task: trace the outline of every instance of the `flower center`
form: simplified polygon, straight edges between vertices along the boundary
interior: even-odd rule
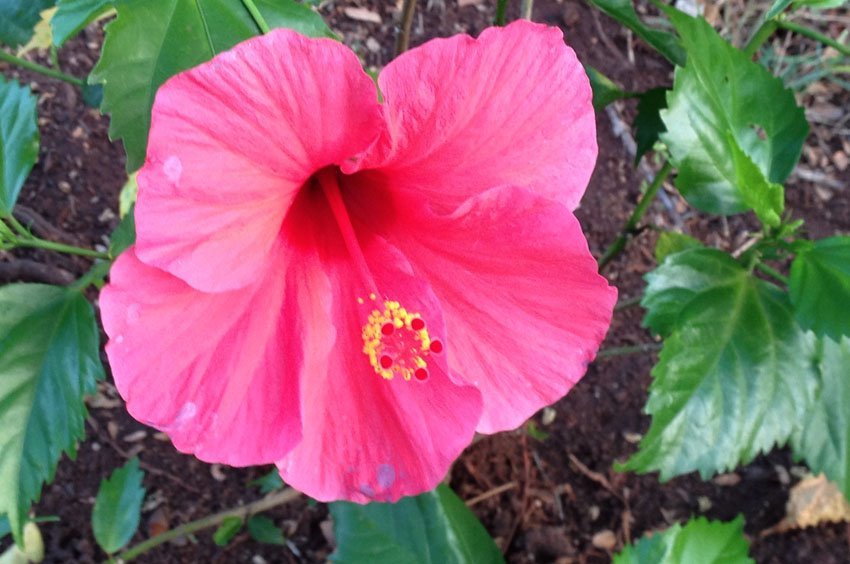
[[[407,381],[413,379],[423,381],[429,379],[428,358],[431,354],[439,354],[443,349],[442,343],[432,338],[421,315],[407,310],[397,301],[388,300],[378,301],[379,290],[363,254],[340,192],[335,171],[325,170],[317,175],[318,181],[327,199],[344,241],[345,245],[364,286],[371,292],[368,297],[373,306],[361,331],[363,350],[376,374],[391,381],[397,374]],[[365,298],[357,298],[358,304],[366,304]]]
[[[392,379],[397,375],[408,381],[412,378],[422,381],[429,377],[427,358],[443,350],[440,340],[433,340],[430,336],[425,322],[418,313],[407,311],[399,302],[386,300],[382,307],[378,306],[369,313],[367,323],[362,327],[363,350],[375,372],[386,379]],[[376,297],[373,293],[369,299],[376,301]],[[357,302],[365,302],[360,297]]]

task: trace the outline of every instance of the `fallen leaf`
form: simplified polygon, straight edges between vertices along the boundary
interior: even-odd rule
[[[786,519],[795,526],[802,528],[813,526],[823,523],[850,521],[850,504],[834,483],[822,474],[818,476],[808,476],[791,488],[786,509]]]

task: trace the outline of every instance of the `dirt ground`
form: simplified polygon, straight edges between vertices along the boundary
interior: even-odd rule
[[[726,476],[706,483],[691,475],[660,484],[656,476],[615,473],[611,465],[630,456],[650,420],[642,412],[654,359],[646,354],[597,360],[579,385],[550,411],[534,418],[547,437],[538,440],[522,430],[483,438],[466,451],[451,471],[450,484],[465,501],[484,496],[472,507],[511,562],[608,562],[612,553],[644,533],[696,515],[727,520],[743,513],[754,559],[764,563],[850,563],[850,530],[845,523],[762,537],[761,533],[782,519],[789,489],[803,472],[786,450],[777,450]],[[49,562],[98,562],[106,559],[92,538],[89,518],[100,479],[137,453],[143,463],[147,496],[136,543],[163,529],[259,498],[260,492],[247,484],[270,468],[238,469],[207,465],[175,451],[163,436],[129,418],[111,384],[105,383],[89,405],[88,434],[76,461],[62,460],[54,483],[45,487],[36,515],[56,515],[60,521],[42,525]],[[84,105],[78,91],[71,86],[0,65],[3,75],[19,77],[39,94],[41,149],[39,161],[27,182],[19,203],[62,229],[46,236],[87,246],[104,246],[117,221],[117,194],[126,177],[121,149],[107,138],[108,119]],[[631,91],[672,84],[671,67],[608,19],[576,1],[537,0],[533,19],[562,28],[582,62],[597,68]],[[138,562],[312,562],[324,560],[333,549],[327,507],[304,499],[268,512],[290,540],[285,548],[259,544],[243,533],[223,549],[213,544],[210,530],[159,548],[140,558]],[[628,124],[635,110],[632,103],[598,113],[599,162],[578,214],[595,254],[614,239],[636,202],[644,172],[636,170],[622,137],[612,133],[621,118]],[[819,182],[796,179],[788,187],[788,207],[805,220],[814,237],[850,232],[850,170],[841,170],[831,159],[844,148],[840,128],[823,132],[821,123],[815,127],[802,163]],[[397,14],[392,2],[369,1],[325,2],[321,11],[369,66],[380,67],[392,58]],[[709,219],[690,210],[670,191],[665,202],[656,202],[647,219],[657,227],[677,227],[723,249],[737,248],[755,226],[751,218]],[[465,32],[475,35],[492,21],[492,2],[469,3],[460,9],[456,0],[429,0],[414,20],[413,46],[431,37]],[[625,300],[641,294],[643,274],[654,267],[655,230],[647,229],[604,271]],[[59,53],[64,71],[84,77],[95,61],[103,38],[100,29],[88,29]],[[651,336],[640,327],[640,307],[619,309],[604,347],[651,343]],[[44,253],[16,253],[77,275],[88,267],[88,261]],[[803,101],[826,112],[830,106],[848,107],[848,95],[828,88],[805,94]],[[381,24],[352,19],[343,10],[356,5],[381,15]]]

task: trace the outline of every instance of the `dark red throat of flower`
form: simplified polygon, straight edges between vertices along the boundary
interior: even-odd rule
[[[336,170],[324,169],[317,174],[317,180],[328,202],[350,256],[365,288],[370,291],[368,297],[357,297],[358,305],[365,305],[368,301],[372,308],[362,328],[363,351],[376,374],[388,380],[400,375],[404,380],[426,381],[429,377],[429,362],[431,355],[441,353],[443,349],[442,342],[432,337],[425,321],[419,313],[409,311],[398,302],[385,297],[380,291],[368,266],[341,194]]]

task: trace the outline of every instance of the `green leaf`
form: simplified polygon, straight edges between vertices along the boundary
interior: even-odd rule
[[[9,523],[8,518],[4,515],[0,515],[0,539],[11,533],[11,527]]]
[[[680,313],[690,301],[700,294],[712,289],[737,284],[748,275],[731,256],[719,250],[707,248],[694,248],[667,256],[660,266],[646,275],[647,287],[640,304],[648,311],[642,324],[661,336],[669,335],[673,331]]]
[[[847,307],[850,303],[850,236],[837,236],[816,241],[813,245],[796,256],[791,267],[789,290],[798,320],[803,327],[809,329],[822,336],[826,335],[836,340],[844,336],[850,336],[850,312]]]
[[[373,503],[363,505],[347,502],[330,503],[338,548],[331,556],[333,562],[373,564],[377,562],[392,562],[400,564],[438,564],[503,562],[502,555],[482,525],[460,499],[446,485],[440,485],[436,490],[413,497],[403,498],[396,503]]]
[[[115,258],[129,247],[135,243],[136,235],[136,229],[134,215],[134,204],[117,226],[111,235],[110,240],[109,253],[110,257]]]
[[[770,185],[783,183],[798,161],[808,129],[803,110],[797,106],[792,92],[784,88],[781,81],[724,40],[702,18],[693,18],[670,8],[668,13],[681,38],[688,55],[686,67],[676,70],[673,88],[667,96],[668,109],[660,112],[667,131],[660,136],[669,149],[673,164],[679,169],[675,185],[692,206],[716,214],[731,214],[746,211],[754,201],[774,202],[776,189]],[[748,156],[769,184],[753,183],[752,167],[738,158],[739,153]],[[751,190],[768,192],[768,196],[747,194]]]
[[[275,467],[270,472],[259,478],[248,483],[249,486],[254,486],[259,487],[261,494],[267,494],[283,487],[284,485],[279,472]]]
[[[60,47],[69,39],[75,36],[86,26],[103,15],[112,8],[113,0],[59,0],[55,3],[58,9],[51,21],[53,46]]]
[[[249,533],[254,540],[262,543],[278,545],[284,545],[286,540],[281,531],[272,520],[267,517],[260,515],[255,515],[250,517],[247,523],[247,528]]]
[[[792,446],[795,454],[805,459],[806,463],[815,474],[824,473],[850,500],[850,412],[848,408],[850,404],[850,338],[846,337],[837,342],[825,338],[821,340],[822,352],[820,363],[821,389],[805,420],[805,425],[792,439]]]
[[[37,99],[28,88],[21,86],[15,81],[7,81],[0,75],[0,213],[11,213],[24,182],[37,159],[39,147],[39,133],[37,123]]]
[[[660,234],[656,243],[655,250],[656,261],[660,264],[669,256],[689,249],[702,248],[703,246],[700,241],[688,235],[679,232],[671,231],[663,231]]]
[[[743,203],[753,210],[763,224],[773,227],[778,227],[781,223],[781,215],[784,209],[784,187],[780,184],[769,182],[761,171],[752,160],[737,144],[731,134],[727,131],[727,138],[734,165],[735,175],[738,180]]]
[[[137,200],[138,188],[138,184],[137,179],[138,171],[130,173],[127,180],[119,193],[119,216],[123,218],[126,216]]]
[[[591,3],[609,16],[633,31],[638,36],[655,49],[672,63],[680,66],[684,64],[685,56],[676,38],[673,34],[646,26],[637,15],[632,0],[590,0]]]
[[[699,291],[678,315],[672,335],[666,339],[653,375],[646,412],[652,416],[651,426],[641,442],[639,451],[625,464],[624,469],[642,472],[660,471],[662,481],[696,470],[706,479],[717,472],[729,470],[786,441],[797,428],[813,402],[818,384],[815,362],[814,339],[796,324],[786,295],[774,286],[748,274],[732,273],[729,282]],[[681,254],[694,254],[701,250],[692,250]]]
[[[41,18],[40,12],[54,6],[56,0],[0,0],[0,42],[11,47],[15,47],[27,43],[33,34],[34,28]]]
[[[226,546],[239,531],[241,530],[243,522],[240,517],[230,516],[223,519],[213,536],[214,543],[219,546]]]
[[[112,554],[124,547],[132,538],[139,526],[142,503],[146,492],[142,484],[144,473],[140,470],[138,457],[134,457],[123,466],[113,471],[109,478],[102,481],[99,488],[92,514],[92,526],[95,540],[105,552]]]
[[[669,90],[665,88],[655,88],[640,94],[637,110],[637,114],[634,121],[636,148],[635,164],[639,162],[642,156],[652,149],[662,133],[667,131],[660,116],[660,111],[667,107],[666,95]]]
[[[617,100],[630,97],[631,94],[624,91],[606,76],[591,66],[586,66],[585,69],[591,85],[593,96],[592,102],[594,109],[600,110],[609,104]]]
[[[17,542],[21,542],[22,527],[31,503],[39,498],[42,484],[53,479],[58,461],[64,451],[72,457],[76,451],[76,442],[83,438],[86,411],[82,396],[95,392],[96,381],[104,377],[99,355],[98,331],[91,306],[79,291],[38,284],[12,284],[0,287],[0,413],[0,512],[7,515]]]
[[[743,520],[740,516],[731,522],[710,521],[702,517],[689,521],[683,526],[677,524],[663,531],[639,539],[637,543],[625,547],[622,552],[614,556],[613,564],[749,564],[755,561],[748,556],[749,544],[743,532]]]
[[[127,171],[139,169],[144,160],[153,102],[156,91],[169,77],[207,61],[217,54],[259,33],[255,23],[240,0],[146,0],[116,4],[118,17],[106,27],[106,37],[101,58],[90,76],[90,81],[103,83],[104,91],[103,111],[111,114],[110,137],[122,140],[127,154]],[[316,12],[292,0],[255,0],[256,5],[271,27],[287,27],[311,36],[333,36]]]
[[[763,18],[767,20],[773,19],[781,13],[793,2],[794,8],[807,7],[815,9],[827,9],[840,7],[848,2],[846,0],[776,0]]]

